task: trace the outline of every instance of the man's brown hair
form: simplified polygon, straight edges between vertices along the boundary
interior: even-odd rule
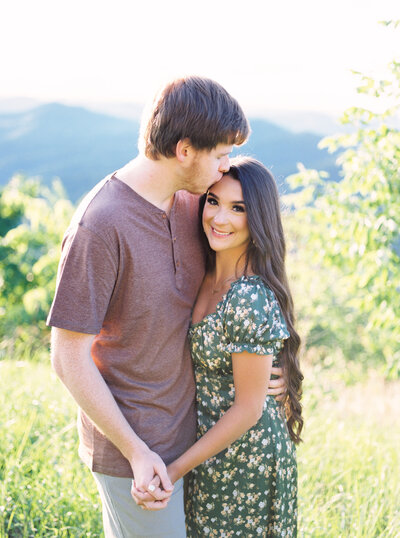
[[[146,123],[142,123],[141,141],[146,156],[156,161],[160,156],[174,157],[177,141],[188,138],[195,149],[206,149],[211,150],[221,143],[226,144],[240,145],[244,143],[250,134],[249,124],[238,102],[219,84],[212,80],[196,76],[190,76],[176,79],[166,84],[156,96],[152,104]]]

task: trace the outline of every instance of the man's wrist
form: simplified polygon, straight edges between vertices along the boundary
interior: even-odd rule
[[[131,464],[137,460],[146,456],[151,452],[149,448],[141,439],[138,438],[133,441],[127,447],[124,451],[123,454],[128,460]]]

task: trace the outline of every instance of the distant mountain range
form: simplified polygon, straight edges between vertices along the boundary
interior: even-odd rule
[[[313,133],[321,136],[326,135],[331,135],[337,132],[341,132],[349,129],[339,123],[337,114],[308,110],[285,110],[269,109],[267,108],[262,111],[258,109],[257,112],[250,113],[250,117],[254,117],[261,118],[280,126],[294,133]],[[78,103],[67,102],[61,103],[68,106],[78,106],[94,112],[120,118],[140,121],[141,116],[144,106],[143,104],[132,102],[103,102],[81,101]],[[16,97],[14,98],[4,98],[0,99],[0,115],[27,111],[47,103],[45,103],[32,98]]]
[[[84,108],[53,103],[36,106],[27,110],[22,107],[19,112],[5,113],[0,101],[0,145],[0,185],[5,184],[16,172],[29,176],[41,176],[47,184],[56,176],[61,179],[69,196],[75,201],[106,175],[122,166],[137,155],[137,141],[139,130],[139,119],[112,116]],[[333,156],[316,147],[322,136],[312,133],[304,133],[294,132],[261,118],[250,118],[252,132],[249,142],[234,152],[256,157],[272,170],[281,190],[286,190],[285,179],[288,175],[296,171],[298,162],[302,162],[306,167],[328,171],[335,181],[338,177],[338,170]]]

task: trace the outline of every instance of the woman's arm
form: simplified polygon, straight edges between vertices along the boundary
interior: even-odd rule
[[[211,429],[183,454],[167,467],[170,478],[174,482],[201,463],[211,457],[217,454],[226,448],[257,423],[262,414],[272,367],[273,355],[256,355],[248,352],[232,353],[233,374],[235,390],[235,399],[232,405]]]

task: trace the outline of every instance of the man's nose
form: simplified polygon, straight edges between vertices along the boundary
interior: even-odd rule
[[[230,167],[230,165],[229,156],[225,156],[221,161],[220,165],[219,170],[221,173],[225,173],[229,171]]]

